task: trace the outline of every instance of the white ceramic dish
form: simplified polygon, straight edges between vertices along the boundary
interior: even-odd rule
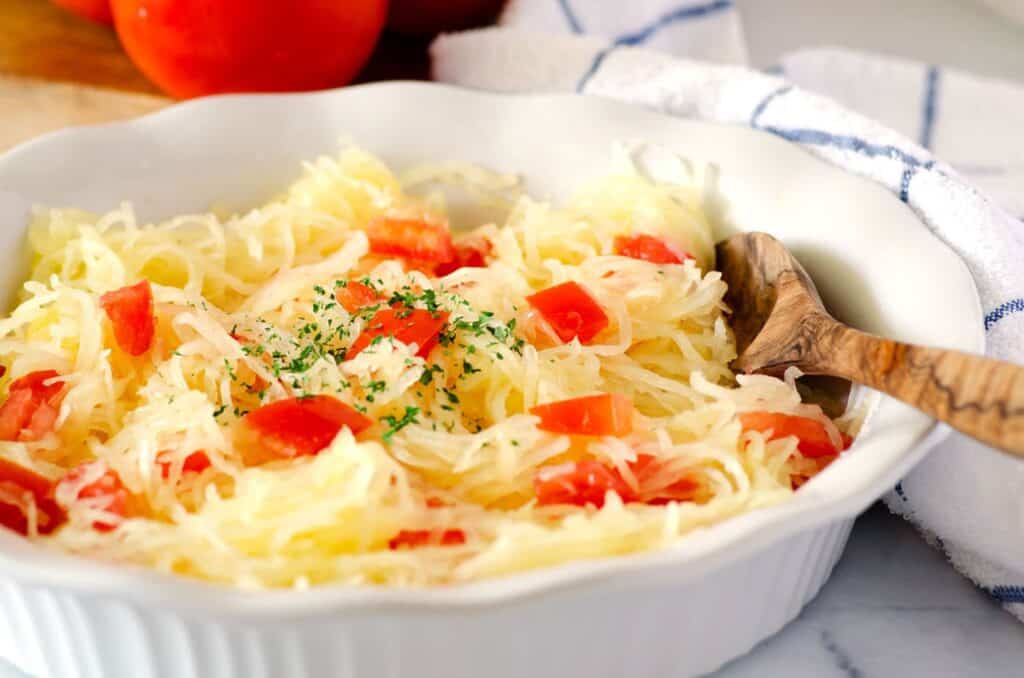
[[[151,678],[392,677],[445,675],[450,678],[689,676],[711,671],[782,627],[818,591],[841,553],[854,517],[895,483],[941,435],[929,418],[883,398],[854,449],[783,505],[749,513],[689,536],[671,550],[597,562],[583,562],[465,586],[427,590],[373,590],[331,587],[302,592],[243,592],[50,553],[9,534],[0,534],[0,653],[39,678],[112,677]],[[339,136],[348,135],[395,166],[452,157],[523,174],[533,195],[557,197],[607,166],[608,149],[615,140],[644,139],[721,167],[722,229],[767,230],[797,251],[833,308],[854,325],[905,339],[973,351],[982,350],[981,313],[971,278],[962,262],[886,190],[825,164],[782,140],[751,130],[676,119],[602,100],[569,96],[498,96],[423,84],[380,84],[318,94],[226,97],[190,102],[133,122],[55,133],[0,157],[0,292],[12,295],[24,271],[20,243],[30,204],[69,205],[104,211],[130,198],[145,219],[220,205],[254,205],[296,176],[299,161],[335,150]]]

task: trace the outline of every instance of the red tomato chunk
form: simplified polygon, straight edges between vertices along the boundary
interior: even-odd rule
[[[775,440],[791,436],[798,438],[798,450],[805,458],[817,458],[836,454],[846,448],[853,439],[843,436],[844,446],[838,449],[829,436],[824,425],[819,421],[804,417],[773,412],[758,411],[743,413],[739,416],[743,430],[754,430],[764,433],[771,432],[767,440]]]
[[[182,475],[191,473],[198,474],[210,467],[211,463],[207,454],[202,450],[198,450],[185,457],[181,471]],[[162,478],[169,478],[173,463],[173,454],[167,451],[158,454],[156,458],[156,462],[160,469]]]
[[[453,261],[456,256],[456,251],[450,234],[446,226],[413,219],[378,218],[367,227],[367,235],[370,245],[370,252],[375,254],[399,257],[436,264],[442,264]]]
[[[426,358],[436,344],[438,336],[444,327],[449,317],[449,312],[433,312],[423,309],[386,308],[377,312],[347,352],[347,359],[353,358],[369,346],[378,337],[385,338],[389,337],[406,344],[416,344],[419,348],[416,355]]]
[[[629,466],[636,480],[638,490],[629,485],[616,468],[594,460],[588,460],[545,468],[538,472],[534,482],[539,505],[566,504],[580,506],[592,505],[599,509],[603,506],[607,491],[614,491],[624,503],[638,502],[653,505],[662,505],[674,501],[678,502],[693,501],[701,485],[696,480],[686,477],[670,479],[667,483],[656,477],[661,467],[661,462],[651,455],[640,454]]]
[[[73,500],[102,499],[95,504],[96,508],[110,514],[124,518],[128,517],[131,512],[131,495],[116,472],[108,467],[98,479],[86,485],[79,490]],[[84,474],[89,473],[94,464],[103,464],[103,462],[92,462],[78,467],[69,472],[58,484],[58,494],[60,486],[80,482]],[[99,531],[106,532],[115,529],[118,523],[98,520],[93,523],[93,528]]]
[[[535,476],[534,483],[539,505],[547,505],[566,504],[580,506],[592,505],[598,508],[603,507],[607,491],[613,491],[626,503],[638,500],[636,494],[616,470],[602,463],[591,459],[543,469]]]
[[[284,458],[316,454],[329,445],[343,427],[357,434],[371,426],[372,420],[337,399],[327,395],[318,395],[306,398],[293,398],[276,401],[250,412],[244,419],[244,423],[257,438],[259,445],[274,456]]]
[[[531,409],[530,413],[540,418],[538,428],[555,433],[598,436],[621,436],[632,432],[633,407],[631,399],[619,394],[597,394],[539,405]]]
[[[567,282],[540,291],[526,298],[527,302],[539,312],[563,342],[568,342],[577,337],[581,343],[587,344],[610,324],[608,317],[601,307],[582,286],[574,282]]]
[[[614,240],[614,249],[616,254],[657,264],[682,264],[685,260],[694,258],[692,255],[660,238],[644,234],[639,234],[631,236],[616,236]]]
[[[111,322],[118,346],[129,355],[139,356],[147,352],[151,346],[155,330],[155,321],[152,291],[149,281],[143,280],[135,285],[122,288],[103,295],[99,301]]]
[[[338,288],[336,292],[336,297],[341,306],[346,309],[349,313],[355,313],[362,308],[376,304],[381,298],[377,291],[368,285],[358,281],[350,280],[343,286]]]
[[[659,482],[658,475],[662,467],[662,462],[652,455],[639,454],[635,462],[631,462],[629,466],[638,484],[641,496],[647,504],[654,505],[666,504],[672,501],[681,502],[694,500],[700,488],[700,483],[689,477],[679,477],[671,478],[667,484],[663,481]]]
[[[414,548],[426,546],[444,546],[463,545],[466,540],[465,533],[458,529],[446,529],[442,531],[418,530],[402,530],[389,541],[389,547],[392,551],[404,548]]]
[[[7,398],[0,408],[0,440],[11,441],[31,441],[38,440],[53,430],[64,393],[64,383],[54,380],[61,376],[54,370],[44,370],[30,373],[16,380],[10,384]]]
[[[443,276],[462,268],[470,267],[481,268],[487,266],[487,260],[492,251],[492,246],[489,240],[482,238],[472,238],[455,245],[455,256],[452,261],[438,265],[435,273],[439,276]]]
[[[13,462],[0,458],[0,525],[23,535],[28,535],[28,508],[30,501],[35,501],[37,528],[40,534],[49,534],[66,521],[66,514],[54,499],[55,484],[40,474]]]

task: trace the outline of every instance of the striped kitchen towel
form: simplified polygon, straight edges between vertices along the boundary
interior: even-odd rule
[[[674,115],[753,127],[798,143],[819,157],[886,186],[965,259],[976,281],[984,309],[989,355],[1024,364],[1024,171],[1024,136],[1017,131],[1024,104],[1024,88],[951,70],[834,49],[802,51],[785,57],[771,75],[738,67],[746,58],[739,15],[729,0],[639,0],[613,3],[600,0],[512,0],[501,21],[503,27],[443,36],[432,47],[435,79],[471,87],[504,91],[574,91],[626,101]],[[1003,602],[1009,610],[1024,620],[1024,463],[954,434],[896,487],[886,500],[891,509],[915,523],[958,569]]]

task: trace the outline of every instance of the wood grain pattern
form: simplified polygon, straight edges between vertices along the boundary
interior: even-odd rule
[[[0,74],[51,81],[69,82],[88,86],[154,95],[160,93],[138,70],[123,51],[112,28],[95,24],[79,18],[44,0],[0,0]],[[385,34],[357,82],[392,79],[425,79],[429,78],[428,36],[404,36]]]
[[[121,48],[112,28],[95,24],[79,18],[45,0],[0,0],[0,121],[0,151],[40,134],[68,126],[109,122],[133,117],[156,110],[171,103],[156,90],[133,65]],[[386,34],[357,82],[392,79],[425,79],[430,75],[427,50],[431,37],[409,37]]]
[[[808,374],[834,376],[864,384],[901,400],[968,435],[993,446],[1019,456],[1024,456],[1024,367],[961,352],[918,346],[879,337],[849,327],[833,319],[826,311],[809,276],[783,246],[771,236],[756,233],[735,235],[717,246],[718,264],[729,287],[727,301],[734,310],[733,325],[741,352],[733,366],[740,372],[781,375],[792,365]]]
[[[72,84],[47,82],[0,75],[0,136],[0,152],[16,144],[44,133],[70,126],[101,123],[130,118],[157,110],[170,104],[170,100],[161,97],[114,91]]]
[[[44,0],[0,0],[0,73],[11,76],[29,77],[44,80],[71,82],[98,87],[152,94],[159,93],[134,66],[124,53],[112,28],[95,24],[79,18]]]

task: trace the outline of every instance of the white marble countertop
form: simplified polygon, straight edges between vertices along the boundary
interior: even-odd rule
[[[927,545],[910,526],[879,504],[857,520],[847,550],[819,596],[783,631],[715,674],[713,678],[763,678],[767,676],[791,678],[918,678],[966,678],[974,676],[997,678],[1024,675],[1024,626],[953,570],[941,553]]]

